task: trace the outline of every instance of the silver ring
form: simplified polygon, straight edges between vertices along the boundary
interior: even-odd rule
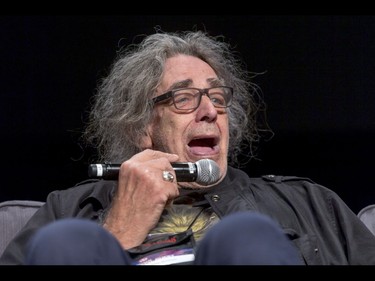
[[[162,176],[165,181],[173,182],[174,181],[174,177],[172,173],[168,171],[163,171],[163,172]]]

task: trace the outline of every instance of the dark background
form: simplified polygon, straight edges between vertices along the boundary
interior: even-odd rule
[[[94,92],[98,82],[107,72],[120,46],[131,44],[135,35],[152,33],[158,24],[165,31],[185,30],[194,28],[205,29],[212,35],[224,35],[227,41],[233,44],[246,62],[250,71],[264,74],[256,77],[254,81],[261,87],[268,109],[268,122],[275,134],[271,140],[261,142],[258,152],[258,160],[253,160],[243,168],[252,176],[268,174],[296,175],[309,178],[337,192],[356,213],[366,205],[375,203],[375,186],[373,182],[375,127],[375,16],[363,15],[354,16],[348,15],[233,15],[146,15],[87,16],[0,16],[0,121],[2,161],[0,167],[2,171],[0,201],[14,199],[44,200],[49,192],[56,189],[65,189],[86,178],[90,152],[84,152],[77,143],[89,103],[89,99]]]

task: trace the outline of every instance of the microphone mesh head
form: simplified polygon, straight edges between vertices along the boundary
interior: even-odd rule
[[[220,175],[220,171],[219,167],[216,162],[210,159],[202,159],[200,160],[199,160],[195,163],[197,167],[197,177],[196,182],[203,185],[210,185],[216,183],[219,179]]]

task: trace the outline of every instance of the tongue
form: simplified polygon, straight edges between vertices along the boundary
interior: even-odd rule
[[[213,152],[214,150],[214,149],[211,144],[211,140],[209,139],[194,139],[196,140],[192,140],[189,144],[190,150],[193,154],[200,155],[209,154]]]
[[[191,146],[190,149],[193,154],[200,155],[212,153],[213,149],[211,147],[205,146]]]

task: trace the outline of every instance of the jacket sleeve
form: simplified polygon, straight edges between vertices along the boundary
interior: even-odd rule
[[[258,200],[258,206],[261,206],[262,211],[268,214],[280,223],[285,230],[291,230],[293,240],[301,252],[307,264],[326,265],[375,265],[375,237],[336,192],[312,181],[306,178],[278,176],[264,177],[265,182],[258,192],[263,191],[262,196]]]
[[[349,207],[334,193],[331,200],[331,207],[332,205],[331,216],[333,222],[336,226],[337,231],[340,233],[344,240],[343,243],[346,247],[348,263],[351,265],[375,265],[375,237],[367,227]]]
[[[323,264],[337,264],[360,265],[375,265],[375,237],[353,211],[349,207],[336,192],[315,183],[305,182],[306,190],[305,199],[300,202],[308,202],[309,209],[304,214],[310,216],[310,220],[315,222],[313,228],[319,239],[320,245],[324,247],[319,250],[322,258]]]

